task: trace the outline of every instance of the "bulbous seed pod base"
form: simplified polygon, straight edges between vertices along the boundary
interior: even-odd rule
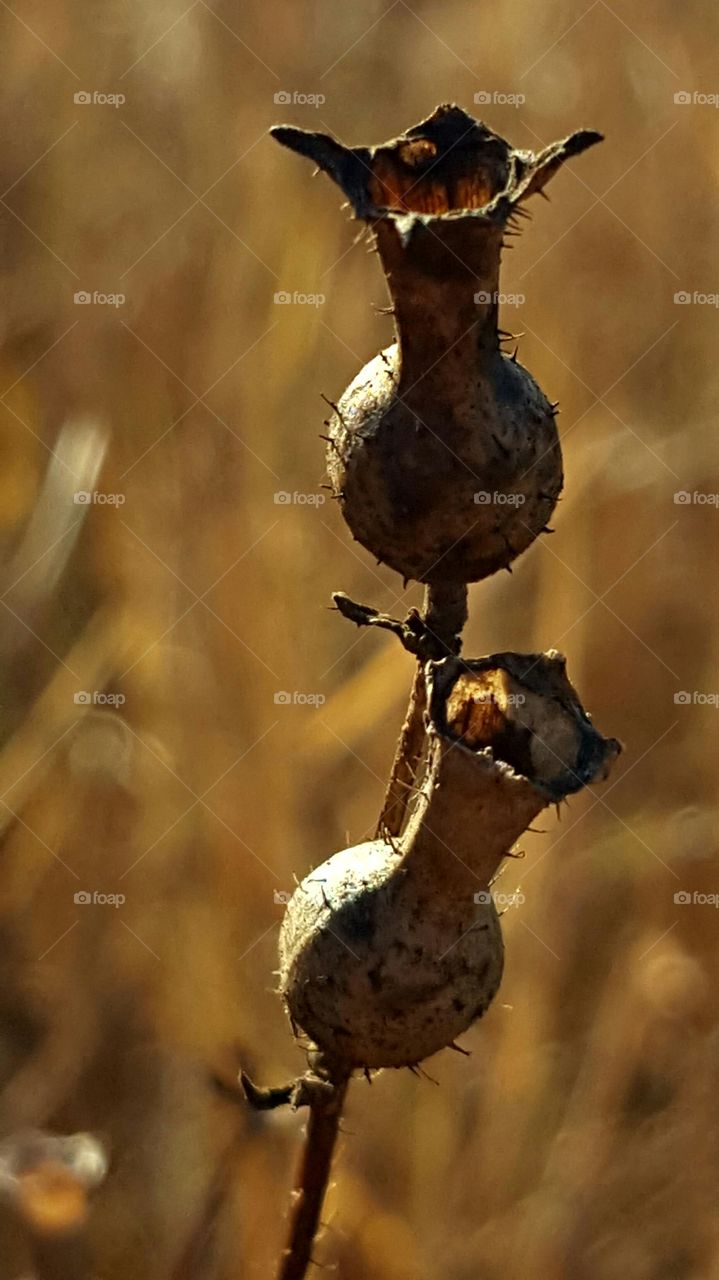
[[[472,894],[454,904],[451,912],[428,891],[424,895],[402,871],[402,856],[387,842],[378,840],[341,851],[305,879],[289,905],[280,940],[280,982],[292,1017],[332,1060],[369,1068],[410,1066],[449,1044],[486,1010],[498,989],[503,969],[503,946],[499,920],[492,900],[475,904]]]
[[[546,527],[563,485],[561,449],[553,409],[532,377],[521,365],[497,350],[486,350],[472,363],[458,369],[452,396],[447,396],[441,423],[430,424],[400,394],[399,350],[396,343],[366,365],[344,394],[330,423],[331,444],[327,457],[329,479],[353,536],[379,559],[406,577],[429,583],[435,580],[477,581],[509,565]]]
[[[417,804],[399,841],[375,840],[337,853],[303,880],[288,905],[280,936],[280,989],[295,1028],[304,1032],[341,1073],[355,1069],[410,1066],[453,1042],[488,1007],[500,984],[503,954],[500,926],[488,887],[511,846],[542,809],[606,775],[620,749],[617,741],[604,739],[591,724],[565,674],[564,658],[552,652],[545,655],[501,654],[478,660],[448,658],[425,667],[429,693],[428,755]]]

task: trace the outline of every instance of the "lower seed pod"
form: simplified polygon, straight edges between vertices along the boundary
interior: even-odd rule
[[[339,1070],[410,1066],[453,1042],[490,1004],[502,980],[503,946],[499,921],[488,886],[511,846],[542,809],[606,774],[620,747],[594,730],[566,677],[563,658],[551,652],[545,655],[502,654],[474,661],[451,658],[428,665],[429,707],[429,748],[419,798],[404,835],[396,842],[380,838],[337,853],[303,880],[288,905],[280,937],[280,989],[293,1022]]]

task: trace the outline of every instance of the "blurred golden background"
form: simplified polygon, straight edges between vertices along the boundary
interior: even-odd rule
[[[273,122],[325,130],[349,144],[382,142],[453,100],[521,147],[537,148],[582,126],[603,130],[607,141],[559,175],[503,263],[503,327],[521,333],[519,357],[560,407],[567,487],[547,537],[506,573],[472,589],[465,653],[559,648],[595,722],[627,747],[610,784],[551,812],[497,887],[524,896],[504,917],[507,969],[499,999],[463,1042],[471,1058],[445,1052],[426,1066],[436,1083],[401,1071],[354,1083],[317,1256],[347,1280],[715,1280],[719,1279],[717,926],[715,858],[719,613],[712,582],[718,547],[717,314],[716,7],[705,0],[577,4],[450,0],[252,5],[32,2],[2,6],[0,482],[2,701],[0,913],[0,1137],[25,1126],[97,1133],[110,1153],[111,1171],[89,1215],[90,1276],[110,1280],[270,1277],[281,1246],[302,1115],[253,1116],[211,1086],[213,1072],[231,1081],[242,1062],[261,1083],[279,1083],[304,1069],[272,984],[284,898],[311,866],[374,829],[412,674],[412,662],[389,637],[357,631],[326,607],[335,588],[399,616],[421,596],[355,546],[322,487],[325,407],[392,335],[381,271],[329,181],[267,138]],[[15,1280],[43,1266],[11,1206],[0,1217],[0,1275]]]

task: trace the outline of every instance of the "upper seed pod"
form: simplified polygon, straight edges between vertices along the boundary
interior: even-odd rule
[[[330,423],[328,472],[351,532],[365,547],[408,579],[473,582],[509,565],[545,527],[563,484],[561,453],[552,406],[527,370],[502,352],[497,328],[500,256],[506,229],[526,197],[542,189],[564,161],[602,139],[597,132],[581,131],[535,154],[518,150],[456,106],[441,106],[426,120],[382,146],[346,148],[327,135],[282,125],[271,131],[278,141],[315,161],[345,192],[355,213],[372,227],[388,282],[396,323],[397,342],[365,366],[344,394]]]

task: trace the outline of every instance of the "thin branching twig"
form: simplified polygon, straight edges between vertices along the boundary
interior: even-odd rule
[[[376,834],[396,837],[401,833],[412,791],[424,753],[425,741],[426,684],[423,663],[420,655],[411,690],[407,712],[398,742]],[[429,585],[426,589],[421,621],[424,637],[424,651],[433,657],[460,652],[460,637],[467,615],[467,587],[463,584],[449,584],[444,587]]]
[[[277,1280],[304,1280],[312,1258],[312,1253],[330,1173],[348,1081],[347,1077],[315,1091],[310,1102],[305,1141],[301,1155],[289,1221],[288,1242],[280,1263]]]
[[[425,737],[424,715],[426,704],[426,688],[423,664],[417,664],[406,716],[397,745],[394,759],[375,835],[399,836],[402,828],[412,790],[423,752]]]

